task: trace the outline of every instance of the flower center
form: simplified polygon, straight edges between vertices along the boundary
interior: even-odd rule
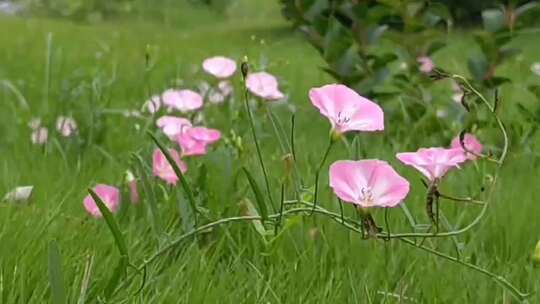
[[[371,206],[374,204],[374,200],[372,190],[370,187],[363,187],[360,192],[359,200],[365,203],[366,206]]]
[[[350,117],[344,114],[342,113],[344,112],[339,112],[338,115],[337,124],[339,125],[343,125],[348,123],[351,119]]]

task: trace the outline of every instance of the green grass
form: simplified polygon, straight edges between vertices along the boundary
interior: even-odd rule
[[[69,303],[93,303],[102,298],[112,275],[121,258],[106,222],[88,217],[81,204],[88,187],[96,183],[122,184],[125,170],[132,166],[131,152],[138,152],[148,164],[153,143],[143,130],[147,121],[99,112],[103,109],[138,109],[150,93],[156,93],[182,80],[183,86],[194,87],[200,79],[211,80],[195,69],[208,55],[223,54],[240,60],[245,54],[255,66],[265,66],[280,78],[283,88],[290,96],[288,103],[296,108],[298,164],[307,185],[312,185],[314,169],[327,142],[328,123],[309,105],[308,89],[333,81],[318,68],[324,65],[316,52],[297,35],[292,33],[272,2],[254,6],[255,1],[240,1],[228,18],[197,8],[186,7],[174,21],[121,20],[91,25],[60,20],[0,17],[0,78],[15,84],[31,107],[27,112],[10,91],[0,89],[0,194],[18,185],[35,185],[33,203],[27,206],[0,205],[0,303],[42,303],[66,296]],[[292,218],[287,223],[287,231],[272,244],[265,244],[249,223],[232,223],[206,232],[195,241],[189,239],[148,266],[146,285],[139,293],[140,277],[119,289],[109,302],[146,303],[398,303],[396,296],[384,297],[385,293],[404,296],[422,303],[498,303],[512,300],[509,293],[485,276],[396,241],[366,241],[326,218]],[[534,268],[529,258],[540,235],[539,206],[536,193],[540,176],[536,159],[514,146],[485,220],[459,240],[464,243],[462,258],[506,277],[523,291],[539,291],[540,271]],[[240,215],[239,203],[245,196],[256,202],[240,168],[246,165],[266,192],[255,156],[255,149],[244,113],[237,119],[224,108],[213,108],[205,112],[208,124],[243,136],[243,152],[223,142],[206,157],[189,160],[188,180],[211,218]],[[169,188],[151,179],[156,196],[158,215],[151,216],[149,199],[134,207],[126,201],[116,219],[128,246],[130,260],[137,266],[186,230],[185,207],[181,188]],[[429,222],[424,213],[424,189],[414,171],[398,164],[393,157],[396,152],[417,147],[400,147],[386,141],[383,134],[360,136],[364,156],[389,160],[414,184],[407,204],[421,222]],[[286,170],[263,107],[254,113],[276,202],[279,197],[279,189]],[[538,38],[527,37],[523,61],[503,68],[521,82],[502,91],[508,103],[529,100],[522,83],[534,81],[528,69],[540,47]],[[482,182],[473,165],[451,175],[445,187],[465,196],[476,191]],[[72,141],[57,137],[52,130],[56,116],[71,112],[80,124],[81,135]],[[30,145],[29,119],[38,116],[51,128],[51,141],[46,149]],[[463,73],[460,50],[468,40],[454,37],[455,44],[435,60]],[[452,221],[463,224],[478,212],[479,208],[444,203],[443,210]],[[326,208],[340,210],[327,185],[326,169],[322,172],[320,198]],[[390,212],[393,231],[408,229],[400,210]],[[451,239],[424,243],[451,254],[455,253]],[[290,113],[286,105],[272,107],[288,130]],[[342,144],[332,152],[328,162],[351,157]],[[145,72],[145,54],[148,44],[155,64],[150,72]],[[49,71],[46,64],[48,34],[51,38]],[[243,109],[238,91],[235,108]],[[540,296],[534,294],[529,303],[539,302]],[[235,75],[236,89],[240,88],[240,75]],[[376,212],[376,217],[382,224],[383,212]],[[389,128],[407,128],[388,122]],[[129,277],[135,272],[128,267]]]

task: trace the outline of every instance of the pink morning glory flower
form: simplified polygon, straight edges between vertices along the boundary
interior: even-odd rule
[[[431,181],[435,181],[441,178],[450,170],[454,168],[459,168],[459,165],[467,160],[466,156],[461,149],[450,149],[438,147],[433,147],[431,148],[422,148],[415,152],[398,153],[396,156],[400,161],[406,165],[414,167],[424,175]]]
[[[119,189],[113,186],[102,184],[97,184],[93,189],[106,206],[113,214],[117,212],[119,208],[120,202],[120,193]],[[88,194],[84,199],[83,203],[86,210],[89,214],[96,218],[101,218],[102,215],[93,198]]]
[[[342,133],[349,131],[379,131],[384,130],[384,114],[379,105],[361,96],[353,90],[344,85],[338,84],[330,84],[317,88],[312,88],[309,92],[309,96],[313,105],[319,109],[320,113],[328,118],[335,132]]]
[[[433,61],[430,57],[426,56],[421,56],[417,58],[417,61],[420,65],[419,70],[424,73],[430,73],[435,67],[435,65]]]
[[[266,72],[259,72],[257,73],[253,73],[248,75],[246,81],[246,85],[250,92],[255,95],[261,98],[271,101],[281,99],[285,96],[279,89],[277,79],[272,75]]]
[[[216,56],[207,59],[203,61],[203,69],[208,73],[218,78],[223,79],[231,77],[235,73],[236,69],[236,62],[229,58],[221,56]]]
[[[180,134],[184,131],[188,129],[192,126],[191,122],[188,119],[180,117],[170,116],[165,115],[156,120],[156,124],[163,132],[165,134],[173,141],[176,137],[176,136]]]
[[[207,152],[207,146],[216,142],[221,138],[221,134],[219,130],[202,127],[192,127],[181,134],[177,136],[177,141],[181,148],[183,156],[188,156],[205,155]]]
[[[164,105],[165,105],[170,109],[175,109],[183,113],[193,111],[198,109],[203,106],[203,100],[202,96],[198,93],[194,91],[186,89],[184,90],[176,90],[170,89],[165,91],[162,95],[162,100]]]
[[[463,139],[463,143],[466,149],[473,153],[466,152],[463,148],[460,142],[459,136],[453,139],[451,143],[451,148],[458,149],[459,149],[466,154],[464,155],[470,160],[475,160],[477,157],[477,155],[481,154],[483,149],[483,145],[480,142],[474,135],[468,133],[466,134],[465,134]]]
[[[356,205],[363,208],[376,207],[395,207],[404,200],[408,193],[410,187],[408,181],[397,173],[387,162],[374,159],[366,160],[352,161],[348,160],[335,162],[330,167],[330,185],[336,195],[342,200]]]
[[[68,137],[74,134],[77,130],[77,124],[73,118],[71,117],[59,116],[57,119],[56,124],[56,128],[59,133],[64,137]]]
[[[160,149],[156,149],[153,154],[153,174],[168,183],[175,186],[179,178],[174,171],[173,168],[164,155]],[[170,154],[180,169],[182,173],[187,172],[187,165],[181,160],[179,155],[177,151],[173,149],[169,149]]]
[[[42,145],[46,143],[48,139],[48,129],[44,127],[38,127],[37,129],[33,131],[31,135],[31,139],[32,143],[38,145]]]

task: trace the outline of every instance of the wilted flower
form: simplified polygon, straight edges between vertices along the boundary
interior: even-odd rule
[[[213,90],[209,93],[208,98],[208,99],[211,103],[218,104],[223,103],[225,100],[225,96],[221,93],[218,91]]]
[[[176,137],[178,135],[192,126],[191,122],[187,119],[181,117],[169,116],[166,115],[161,117],[156,121],[156,125],[173,141]]]
[[[93,190],[103,202],[106,206],[113,214],[117,212],[119,208],[120,202],[120,193],[119,189],[113,186],[102,184],[97,184],[93,189]],[[88,213],[93,216],[97,218],[103,217],[99,209],[91,195],[87,195],[84,200],[84,206]]]
[[[435,67],[435,65],[431,58],[427,56],[421,56],[417,58],[417,61],[420,65],[419,70],[424,73],[430,73]]]
[[[285,96],[279,89],[277,79],[272,75],[266,72],[259,72],[257,73],[248,74],[246,81],[246,85],[250,92],[255,95],[261,98],[268,100],[276,100],[281,99]]]
[[[190,156],[203,155],[207,153],[207,146],[216,142],[221,138],[221,134],[219,130],[202,127],[192,127],[184,132],[177,136],[177,141],[181,148],[183,156]]]
[[[168,183],[175,186],[179,178],[176,174],[173,168],[166,158],[162,151],[160,149],[156,149],[153,154],[153,174]],[[187,172],[187,165],[181,160],[179,155],[177,151],[173,149],[168,149],[171,156],[176,163],[178,167],[181,171],[183,173]]]
[[[236,69],[236,62],[229,58],[221,56],[216,56],[207,59],[203,61],[203,69],[208,73],[216,77],[222,79],[231,77],[235,73]]]
[[[344,201],[351,203],[363,208],[376,207],[394,207],[404,200],[409,191],[409,182],[398,174],[387,162],[374,159],[369,160],[351,161],[337,161],[330,166],[330,185],[338,197]]]
[[[222,95],[226,97],[227,97],[232,94],[233,90],[233,86],[232,85],[229,81],[225,80],[218,82],[218,87],[220,90]]]
[[[34,186],[19,186],[14,189],[6,194],[3,199],[5,201],[19,203],[27,203],[31,198],[33,191]]]
[[[169,109],[175,109],[183,113],[193,111],[198,109],[202,107],[203,103],[203,99],[201,95],[195,91],[184,89],[186,90],[176,90],[170,89],[165,91],[162,95],[163,104],[169,107]]]
[[[132,172],[128,170],[127,172],[126,170],[126,181],[129,189],[130,199],[131,203],[136,204],[140,203],[140,196],[138,190],[137,181],[135,177]]]
[[[41,126],[41,119],[39,118],[32,118],[28,124],[28,125],[32,130],[36,130],[37,129]]]
[[[465,162],[467,159],[465,155],[461,149],[449,149],[438,147],[434,147],[432,148],[422,148],[415,152],[398,153],[396,156],[400,161],[406,165],[412,166],[426,176],[431,182],[441,178],[452,168],[459,168],[459,164]]]
[[[344,85],[336,84],[331,84],[316,88],[312,88],[309,92],[309,96],[313,105],[319,109],[320,113],[328,118],[332,126],[333,130],[339,134],[349,131],[379,131],[384,130],[384,114],[382,109],[375,103],[361,96],[353,90]]]
[[[474,135],[468,133],[464,134],[463,143],[467,151],[473,152],[472,153],[466,152],[462,145],[461,145],[459,136],[453,139],[451,143],[451,148],[456,149],[460,149],[465,155],[469,160],[475,160],[479,154],[481,154],[483,149],[483,145],[479,141]]]
[[[158,95],[153,95],[149,100],[144,103],[143,107],[143,111],[146,111],[152,114],[153,114],[159,111],[161,107],[161,97]]]
[[[31,135],[31,140],[33,144],[42,145],[46,143],[48,139],[48,129],[44,127],[39,127],[39,128],[33,131]]]
[[[452,99],[457,103],[461,103],[462,99],[464,95],[463,89],[460,87],[458,83],[454,81],[453,83],[452,81],[452,88],[453,92]]]
[[[57,119],[56,124],[56,128],[59,133],[64,137],[68,137],[74,134],[77,130],[77,125],[75,121],[72,117],[59,116]]]
[[[540,62],[536,62],[531,65],[531,71],[535,74],[539,76],[540,76]]]

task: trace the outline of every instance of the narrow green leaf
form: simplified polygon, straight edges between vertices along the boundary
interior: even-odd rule
[[[261,215],[263,223],[267,218],[268,214],[268,212],[267,207],[265,203],[264,197],[256,181],[248,170],[244,167],[242,168],[248,180],[256,199],[257,204],[259,208],[259,212]]]
[[[138,163],[137,170],[137,176],[140,178],[143,197],[145,203],[148,207],[149,212],[153,230],[156,236],[160,236],[163,231],[161,220],[157,204],[156,194],[152,186],[149,181],[149,177],[145,163],[143,159],[137,154],[133,154],[132,156],[134,160]]]
[[[115,242],[119,250],[120,254],[124,257],[128,257],[128,251],[127,246],[122,233],[120,230],[118,225],[112,214],[108,208],[101,199],[92,189],[88,189],[89,194],[91,195],[107,224],[115,240]]]
[[[194,214],[196,226],[197,226],[197,215],[198,211],[194,197],[193,193],[188,183],[177,164],[168,151],[159,141],[152,133],[148,132],[149,135],[164,155],[178,177],[181,183],[182,188],[183,188],[187,198],[188,202],[189,202]]]
[[[115,268],[113,273],[110,278],[105,289],[105,294],[104,292],[105,299],[108,299],[113,295],[120,280],[126,272],[126,271],[128,264],[128,260],[126,256],[122,256],[119,262]]]
[[[49,243],[48,256],[48,265],[49,281],[51,289],[51,293],[52,303],[57,304],[66,304],[66,294],[65,290],[63,274],[62,265],[62,258],[57,242],[53,240]]]

